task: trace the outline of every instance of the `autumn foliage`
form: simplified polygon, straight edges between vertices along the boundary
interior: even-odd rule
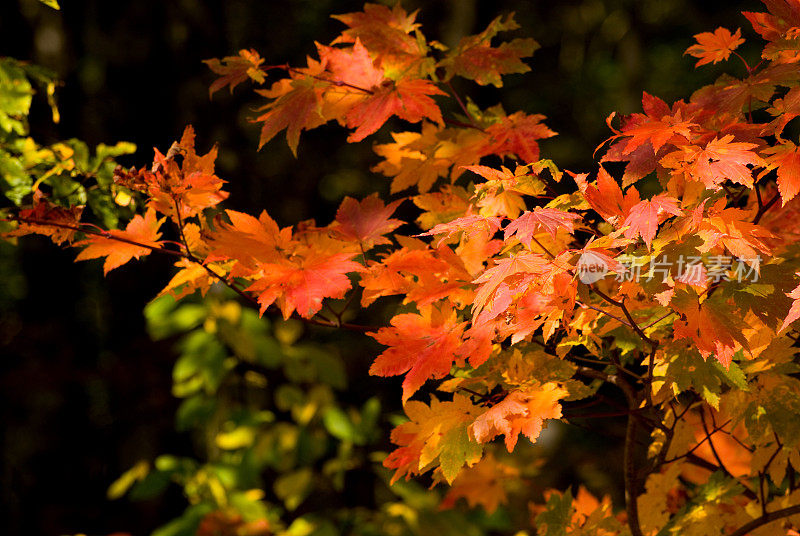
[[[77,260],[103,258],[105,273],[151,253],[173,256],[176,270],[162,292],[180,300],[224,284],[265,317],[298,318],[315,325],[363,332],[384,347],[368,371],[375,376],[402,376],[401,398],[407,418],[390,433],[394,449],[381,461],[394,482],[422,476],[447,488],[442,509],[465,503],[493,513],[525,481],[523,460],[510,455],[522,443],[536,443],[549,422],[579,420],[591,404],[628,419],[624,457],[615,461],[625,480],[625,504],[594,496],[584,487],[530,497],[530,525],[516,528],[540,535],[792,535],[800,526],[800,384],[796,322],[800,317],[800,159],[795,118],[800,117],[800,4],[795,0],[763,0],[767,11],[744,13],[756,34],[722,28],[697,35],[686,51],[701,66],[728,61],[732,73],[672,104],[644,92],[641,113],[608,117],[609,137],[597,148],[595,169],[563,171],[540,154],[539,141],[556,135],[541,115],[480,108],[453,92],[453,77],[502,88],[503,76],[529,71],[524,61],[538,47],[531,38],[500,39],[517,26],[512,16],[499,17],[452,49],[426,39],[414,13],[370,3],[360,12],[334,16],[345,30],[302,66],[271,64],[252,49],[206,63],[217,76],[209,92],[251,84],[264,103],[252,119],[261,128],[259,147],[283,134],[296,156],[303,132],[334,121],[348,131],[347,142],[374,141],[376,179],[389,181],[392,198],[343,199],[332,223],[302,222],[283,229],[268,213],[248,214],[224,207],[226,182],[215,175],[216,148],[199,155],[191,126],[165,154],[156,149],[152,166],[114,171],[112,191],[134,200],[128,223],[115,230],[90,222],[79,204],[49,197],[46,188],[34,190],[31,204],[7,215],[16,224],[9,237],[37,233],[79,249]],[[203,515],[198,534],[283,534],[280,524],[221,503],[219,509]],[[360,319],[380,300],[394,300],[398,312],[384,325],[353,324],[351,310],[361,307]],[[764,43],[760,61],[751,66],[736,50],[747,38]],[[413,223],[395,216],[401,204],[418,215]],[[600,390],[613,389],[624,403],[614,406]],[[456,114],[443,113],[444,102],[458,107]],[[329,307],[333,299],[346,304],[346,310]]]

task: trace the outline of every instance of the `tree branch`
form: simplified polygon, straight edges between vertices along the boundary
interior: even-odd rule
[[[770,522],[797,514],[800,514],[800,505],[796,505],[789,507],[765,514],[744,525],[729,535],[730,536],[745,536],[752,531]]]

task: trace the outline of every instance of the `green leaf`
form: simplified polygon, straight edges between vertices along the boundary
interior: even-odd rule
[[[554,493],[550,496],[545,506],[545,510],[536,516],[535,522],[537,529],[537,534],[541,536],[565,536],[567,528],[570,524],[573,510],[572,505],[573,498],[570,490],[567,490],[561,495]]]
[[[323,424],[330,434],[343,441],[355,442],[357,438],[357,431],[353,423],[344,411],[337,407],[329,407],[325,412],[323,416]]]
[[[207,316],[206,306],[194,304],[185,304],[178,306],[178,302],[170,295],[164,295],[154,299],[145,306],[144,313],[147,323],[147,328],[151,338],[155,340],[160,340],[177,334],[186,332],[200,325]]]
[[[293,511],[303,502],[310,492],[313,479],[313,471],[309,468],[303,468],[296,471],[280,476],[275,482],[274,487],[275,494],[282,500],[288,511]]]
[[[3,150],[0,150],[0,189],[6,197],[18,206],[22,204],[25,197],[31,193],[31,189],[33,185],[33,179],[25,168],[20,159]],[[0,128],[2,121],[2,111],[0,111]]]
[[[5,58],[0,60],[0,130],[8,134],[13,133],[20,136],[25,136],[28,130],[27,120],[34,91],[26,75],[25,71],[16,60]]]
[[[468,432],[466,424],[456,427],[447,432],[442,439],[442,448],[439,456],[439,460],[443,475],[450,485],[465,464],[471,466],[479,460],[483,451],[483,446],[470,438]]]
[[[150,469],[149,463],[143,460],[141,460],[115,480],[109,487],[107,491],[107,497],[112,500],[120,498],[138,481],[146,477]]]
[[[186,431],[192,428],[197,427],[208,421],[217,409],[217,399],[200,395],[194,395],[184,400],[179,407],[176,414],[176,429],[179,431]]]
[[[152,532],[150,536],[195,536],[199,524],[203,517],[214,510],[214,506],[205,502],[200,504],[191,506],[185,511],[181,517],[173,520]]]

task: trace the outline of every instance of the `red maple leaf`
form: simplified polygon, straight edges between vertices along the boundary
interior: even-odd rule
[[[518,240],[529,247],[534,234],[546,231],[555,239],[558,230],[562,229],[569,233],[573,233],[575,220],[581,219],[580,215],[550,208],[535,207],[533,211],[527,211],[521,215],[507,226],[504,231],[504,238],[506,241],[510,237],[516,235]]]
[[[577,185],[587,201],[594,210],[609,223],[616,225],[626,218],[631,208],[641,201],[637,188],[631,188],[623,195],[622,190],[615,179],[601,166],[598,171],[596,186],[588,183],[584,175],[574,175]]]
[[[538,114],[530,115],[521,112],[517,112],[504,118],[500,121],[488,127],[485,132],[491,137],[481,146],[480,153],[484,155],[495,154],[501,156],[511,154],[515,155],[525,163],[531,163],[539,160],[539,146],[536,140],[548,138],[556,135],[556,132],[552,130],[542,123],[546,116]]]
[[[684,215],[677,204],[678,200],[668,196],[661,194],[647,200],[642,201],[632,207],[631,208],[623,224],[629,227],[625,230],[624,237],[631,239],[641,236],[649,249],[653,238],[657,231],[659,224],[661,223],[671,215],[678,216]]]
[[[378,87],[373,90],[372,94],[351,108],[345,115],[345,122],[348,128],[355,128],[354,132],[348,137],[348,142],[357,142],[362,140],[367,136],[375,132],[393,115],[410,122],[414,123],[429,119],[441,125],[443,121],[440,109],[430,95],[445,95],[445,93],[428,80],[418,79],[402,79],[396,82],[387,79]]]
[[[261,315],[273,303],[277,301],[284,318],[288,319],[295,310],[302,318],[310,318],[321,310],[323,298],[342,298],[351,287],[347,273],[362,271],[363,266],[349,259],[353,256],[350,252],[331,255],[309,253],[306,257],[293,262],[271,263],[260,265],[263,272],[245,291],[257,293]]]
[[[391,326],[369,334],[379,342],[389,348],[377,357],[370,369],[370,375],[391,376],[406,374],[402,385],[403,389],[402,399],[404,403],[429,379],[439,379],[449,374],[454,362],[465,357],[458,354],[463,342],[462,338],[467,322],[457,322],[455,310],[443,308],[425,307],[420,314],[409,313],[397,315],[391,319]]]
[[[420,41],[420,34],[416,32],[420,25],[415,20],[417,12],[407,13],[398,2],[393,8],[378,4],[365,4],[364,11],[332,16],[350,27],[334,40],[333,44],[354,42],[359,39],[375,58],[376,63],[384,69],[400,72],[407,71],[427,56],[427,51],[424,40]]]
[[[364,247],[368,249],[375,245],[387,244],[391,241],[383,236],[405,223],[401,220],[390,218],[402,201],[398,200],[386,205],[382,201],[377,194],[373,194],[359,202],[351,197],[345,197],[337,211],[335,232],[337,236],[343,239],[362,243]]]

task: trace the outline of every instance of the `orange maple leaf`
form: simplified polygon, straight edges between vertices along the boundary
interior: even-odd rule
[[[215,219],[217,229],[209,234],[207,241],[210,251],[205,260],[206,263],[223,260],[236,260],[234,276],[246,276],[258,270],[258,264],[276,263],[285,257],[278,251],[292,248],[292,231],[290,227],[280,229],[277,223],[263,210],[258,219],[245,213],[227,210],[226,214],[231,223],[226,223],[219,217]]]
[[[430,406],[420,401],[412,400],[404,404],[404,410],[410,421],[400,424],[391,431],[391,442],[399,446],[383,460],[384,467],[396,470],[390,482],[395,482],[404,475],[407,480],[412,476],[420,473],[437,460],[445,447],[447,442],[446,437],[449,433],[462,431],[466,433],[466,426],[479,414],[479,409],[473,404],[468,396],[455,394],[452,401],[442,401],[432,398]],[[469,466],[479,461],[481,455],[477,452],[477,458],[468,458],[463,461]]]
[[[265,112],[252,121],[263,123],[259,140],[259,149],[282,130],[286,129],[287,143],[296,157],[300,133],[304,130],[312,129],[338,117],[334,114],[326,114],[327,109],[323,105],[323,92],[331,83],[315,78],[322,75],[324,66],[308,57],[308,69],[294,69],[289,73],[291,78],[285,78],[276,82],[268,89],[255,91],[272,101],[257,110]]]
[[[693,130],[697,125],[685,117],[684,105],[682,101],[675,104],[672,109],[661,99],[644,92],[642,102],[644,114],[636,113],[624,117],[620,132],[613,129],[616,134],[603,143],[620,138],[629,138],[627,141],[619,142],[622,155],[628,155],[649,142],[653,152],[658,152],[665,144],[670,143],[674,144],[688,141]],[[606,120],[609,127],[616,114],[612,113]]]
[[[733,142],[734,135],[726,135],[721,138],[715,138],[709,142],[702,148],[696,145],[685,145],[666,155],[660,161],[662,166],[676,170],[672,173],[683,174],[687,179],[702,182],[708,189],[719,190],[722,183],[728,180],[753,188],[752,168],[747,166],[760,167],[766,167],[767,163],[753,150],[759,146],[755,143],[741,142]]]
[[[334,84],[342,86],[341,90],[346,92],[352,90],[366,95],[371,89],[381,84],[385,78],[383,70],[376,67],[368,52],[358,38],[352,47],[345,48],[329,47],[317,43],[318,54],[323,65],[329,73],[329,78]]]
[[[385,376],[406,375],[402,385],[403,389],[402,400],[406,401],[429,379],[439,379],[450,373],[454,361],[463,361],[465,356],[460,354],[466,322],[458,322],[455,310],[442,305],[442,308],[430,307],[423,308],[420,314],[410,313],[397,315],[391,319],[391,326],[369,334],[373,338],[389,348],[377,357],[369,371],[371,375]]]
[[[203,210],[217,205],[228,197],[228,193],[221,190],[225,181],[216,176],[214,170],[218,150],[214,146],[206,155],[198,155],[195,151],[195,135],[193,127],[189,125],[185,129],[179,142],[173,143],[166,156],[156,149],[152,170],[132,168],[129,172],[115,171],[115,181],[131,189],[145,193],[149,198],[146,205],[176,220],[189,218],[197,215]],[[181,213],[178,218],[178,207]]]
[[[492,453],[489,453],[473,466],[462,469],[451,485],[440,505],[439,509],[448,509],[454,507],[456,502],[460,498],[465,498],[470,508],[481,505],[488,514],[495,512],[498,506],[507,502],[506,487],[505,481],[518,477],[520,472],[517,468],[498,461]]]
[[[75,245],[84,245],[88,246],[77,255],[76,261],[105,257],[104,268],[104,274],[126,263],[134,258],[138,259],[142,256],[149,255],[153,249],[158,249],[160,245],[158,241],[161,235],[158,230],[163,221],[157,219],[155,210],[149,208],[143,217],[139,215],[134,216],[124,230],[111,230],[104,232],[105,236],[91,236]]]
[[[428,231],[416,236],[440,236],[436,244],[449,241],[452,236],[462,232],[466,234],[469,239],[479,234],[483,234],[490,238],[500,227],[501,219],[498,217],[485,217],[478,215],[472,214],[453,220],[449,222],[436,225]]]
[[[777,168],[777,183],[783,206],[800,192],[800,151],[793,142],[787,142],[771,147],[766,148],[761,152],[768,155],[766,159],[768,166],[764,173],[769,170]]]
[[[624,195],[616,180],[601,166],[598,172],[596,186],[588,183],[584,175],[574,175],[577,184],[584,197],[590,205],[600,216],[613,225],[617,225],[626,218],[632,207],[640,202],[640,197],[637,188],[629,188]]]
[[[474,316],[478,316],[490,300],[495,301],[499,299],[508,306],[511,300],[511,289],[507,283],[510,278],[523,279],[523,287],[531,278],[548,275],[553,272],[554,266],[549,259],[538,253],[527,253],[495,260],[495,265],[488,269],[476,279],[473,282],[479,285],[473,304],[472,311]],[[515,293],[525,289],[514,287]],[[493,317],[500,313],[498,309],[491,316]],[[491,309],[497,309],[496,304]]]
[[[520,433],[528,437],[531,442],[536,442],[543,428],[545,419],[556,419],[562,416],[561,407],[559,401],[568,395],[567,391],[551,381],[538,387],[514,391],[504,398],[504,400],[489,409],[477,418],[470,427],[470,432],[477,442],[484,443],[490,441],[499,435],[505,435],[505,444],[508,451],[513,451]]]
[[[691,339],[704,359],[712,355],[728,370],[734,354],[741,348],[749,349],[747,341],[743,336],[741,328],[731,315],[729,310],[723,310],[724,305],[708,300],[700,304],[696,296],[676,292],[671,302],[671,306],[682,316],[675,320],[673,334],[674,340]]]
[[[745,41],[741,36],[741,32],[739,28],[732,34],[727,28],[719,27],[713,32],[704,32],[694,36],[698,43],[691,46],[684,52],[699,59],[695,66],[696,67],[713,62],[715,64],[721,61],[727,60],[732,52]]]

